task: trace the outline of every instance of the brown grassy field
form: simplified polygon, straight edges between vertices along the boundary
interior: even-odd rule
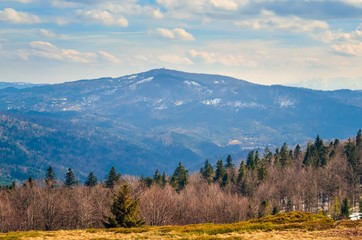
[[[91,229],[79,230],[41,231],[13,232],[0,234],[0,239],[84,239],[98,240],[113,239],[196,239],[207,240],[222,239],[226,240],[237,239],[327,239],[331,240],[338,239],[362,239],[362,220],[356,221],[341,221],[335,222],[325,216],[307,213],[294,212],[286,214],[278,214],[273,216],[236,223],[230,224],[202,224],[182,226],[147,227],[127,229],[120,228],[114,229]]]

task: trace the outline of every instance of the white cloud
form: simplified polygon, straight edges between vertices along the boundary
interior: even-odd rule
[[[40,35],[46,37],[50,38],[54,38],[58,37],[58,35],[51,31],[44,29],[40,29],[39,31]]]
[[[32,56],[36,56],[49,59],[61,61],[67,61],[81,63],[90,63],[95,61],[97,57],[98,56],[94,53],[82,53],[76,50],[72,49],[65,49],[59,48],[56,46],[48,42],[38,41],[34,41],[29,44],[31,48],[28,53]]]
[[[77,8],[82,6],[83,5],[79,2],[63,0],[51,0],[50,3],[51,1],[51,6],[57,8]]]
[[[160,19],[164,17],[164,16],[160,9],[156,7],[147,5],[143,5],[137,4],[137,1],[131,0],[124,0],[121,2],[109,2],[107,1],[103,3],[102,2],[98,4],[98,8],[106,10],[113,13],[119,13],[131,15],[137,15],[150,16],[156,19]]]
[[[303,19],[295,16],[289,17],[281,17],[277,15],[270,11],[263,10],[258,18],[248,19],[250,20],[239,21],[235,23],[238,26],[246,28],[250,28],[256,30],[282,30],[294,32],[309,32],[317,30],[325,30],[329,28],[328,24],[324,21]]]
[[[123,27],[127,27],[128,25],[128,20],[125,18],[121,16],[115,16],[111,13],[109,11],[103,10],[93,9],[95,10],[77,10],[76,13],[78,16],[87,22],[89,21],[90,22],[97,23],[105,25],[115,25]]]
[[[354,56],[362,56],[362,43],[354,43],[349,44],[346,44],[332,45],[332,49],[336,52],[342,54],[344,54]]]
[[[156,34],[165,38],[173,39],[178,40],[190,41],[194,41],[195,40],[194,36],[183,29],[181,28],[175,28],[171,30],[170,29],[162,28],[158,28],[155,32]]]
[[[13,23],[20,24],[30,24],[41,23],[41,18],[35,15],[20,11],[17,11],[11,8],[5,8],[4,10],[0,10],[0,21]]]
[[[12,1],[23,3],[29,3],[35,1],[33,0],[14,0]]]
[[[171,64],[189,65],[191,65],[194,63],[188,58],[183,56],[173,55],[161,55],[157,57],[159,58],[158,59],[163,62]]]
[[[211,0],[211,4],[217,8],[223,9],[231,11],[234,11],[238,9],[238,4],[233,0]]]
[[[210,64],[220,64],[225,66],[234,67],[251,67],[253,68],[257,66],[257,63],[251,60],[248,60],[243,56],[239,54],[232,54],[218,53],[202,51],[192,50],[189,52],[192,57],[196,59],[200,59],[204,62]]]
[[[119,63],[121,63],[121,60],[115,56],[105,51],[99,51],[98,53],[101,58],[107,61],[118,64]]]

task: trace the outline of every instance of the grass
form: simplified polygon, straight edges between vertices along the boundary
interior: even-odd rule
[[[181,226],[172,226],[132,228],[128,229],[123,228],[107,229],[97,229],[48,231],[50,232],[41,231],[13,232],[0,234],[0,240],[19,239],[31,239],[35,240],[46,239],[86,239],[97,240],[120,239],[189,239],[212,240],[221,239],[225,240],[246,239],[327,239],[331,240],[336,239],[362,239],[362,220],[356,221],[343,221],[335,222],[326,216],[317,214],[297,212],[280,214],[247,221],[229,224],[200,224]]]

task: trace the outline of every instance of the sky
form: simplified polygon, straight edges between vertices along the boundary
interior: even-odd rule
[[[0,0],[0,81],[11,82],[57,83],[82,79],[92,79],[102,77],[116,77],[162,67],[190,72],[217,74],[230,76],[256,83],[269,85],[278,84],[307,87],[318,89],[336,89],[341,88],[362,89],[362,0],[182,0]]]

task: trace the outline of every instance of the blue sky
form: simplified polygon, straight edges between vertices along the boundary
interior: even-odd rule
[[[280,84],[325,89],[347,88],[362,89],[362,0],[342,0],[338,1],[314,0],[174,0],[0,0],[0,81],[17,81],[39,83],[52,83],[109,76],[115,77],[162,67],[192,72],[213,73],[231,76],[262,84]]]

